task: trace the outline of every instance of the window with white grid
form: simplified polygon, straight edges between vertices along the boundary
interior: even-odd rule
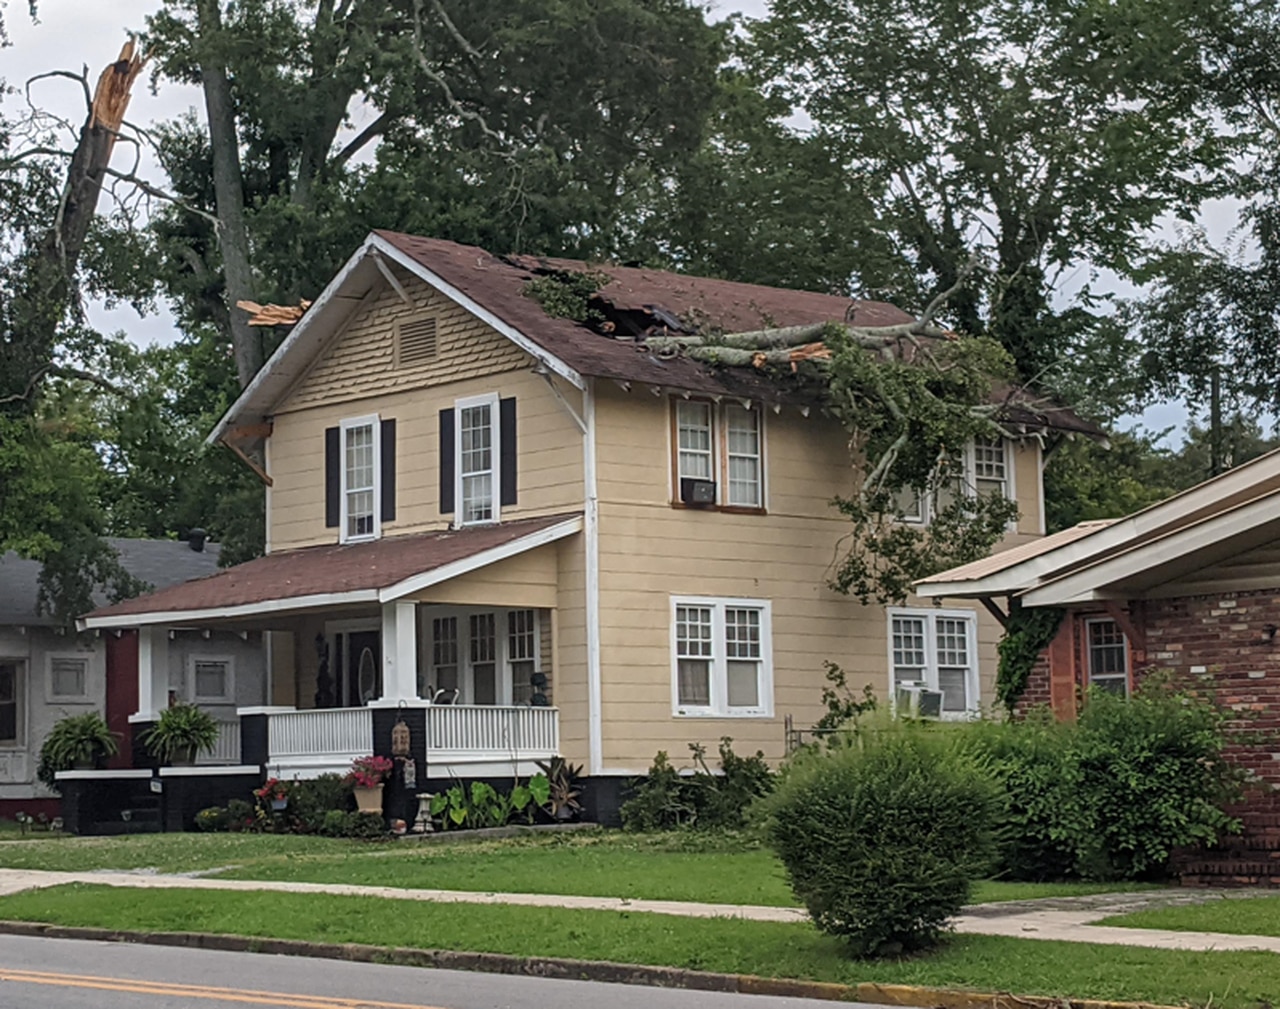
[[[341,425],[342,445],[342,508],[341,529],[343,542],[375,538],[379,533],[379,491],[377,477],[379,470],[379,421],[376,416],[343,421]]]
[[[1124,696],[1128,693],[1128,642],[1117,622],[1109,619],[1095,619],[1086,621],[1089,685]]]
[[[978,710],[978,668],[976,654],[976,615],[968,611],[942,611],[927,609],[894,608],[889,610],[889,657],[891,666],[890,687],[896,699],[898,687],[915,686],[926,690],[942,692],[942,717],[963,717]]]
[[[419,693],[433,699],[438,696],[443,700],[455,700],[460,686],[459,665],[458,616],[446,616],[432,618],[432,639],[430,673],[430,681],[426,686],[431,694]]]
[[[68,702],[87,701],[88,683],[89,657],[82,655],[50,655],[48,673],[48,696],[52,702]]]
[[[727,488],[726,503],[732,506],[757,508],[762,506],[762,452],[760,422],[760,411],[748,409],[738,405],[727,405],[725,409],[727,462]]]
[[[497,481],[496,466],[497,453],[495,420],[497,396],[480,401],[462,401],[457,406],[457,445],[459,481],[460,524],[468,524],[494,521],[497,517],[496,490]]]
[[[991,494],[1010,498],[1007,447],[1003,438],[990,439],[978,438],[974,440],[972,452],[973,464],[972,478],[975,492],[980,496]]]
[[[707,402],[679,400],[677,404],[678,476],[682,479],[714,480],[714,450],[713,405]]]
[[[495,705],[499,703],[499,693],[500,685],[498,677],[496,623],[496,615],[492,612],[471,615],[469,619],[472,696],[469,703],[480,705]]]
[[[509,610],[507,614],[508,646],[507,656],[512,678],[512,703],[518,705],[528,704],[533,693],[532,676],[537,670],[539,651],[539,641],[536,611],[532,609]]]
[[[718,715],[723,716],[768,715],[772,708],[772,683],[769,603],[761,600],[678,598],[673,599],[673,653],[674,674],[673,699],[675,712],[680,715]]]

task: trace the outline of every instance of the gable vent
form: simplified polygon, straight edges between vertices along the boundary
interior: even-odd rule
[[[437,333],[436,320],[433,316],[402,321],[397,324],[396,357],[396,367],[403,367],[433,360],[437,357]]]

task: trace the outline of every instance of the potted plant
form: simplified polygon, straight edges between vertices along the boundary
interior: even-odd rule
[[[39,780],[56,791],[56,774],[60,771],[95,767],[103,758],[118,754],[118,745],[115,734],[111,732],[101,715],[95,711],[63,718],[54,725],[41,747],[37,772]]]
[[[577,819],[582,813],[580,780],[582,765],[573,766],[559,756],[555,756],[548,762],[537,761],[537,765],[546,777],[549,787],[549,804],[551,816],[558,822],[565,822]]]
[[[278,812],[287,808],[289,799],[289,792],[288,785],[277,778],[271,777],[259,788],[254,791],[255,797],[264,802],[269,804],[272,810]]]
[[[191,765],[198,753],[212,751],[217,741],[219,732],[217,723],[207,712],[193,704],[179,703],[164,710],[155,724],[145,734],[144,741],[151,755],[162,762],[178,766]]]
[[[347,778],[352,787],[359,812],[381,814],[383,806],[382,797],[384,782],[394,765],[390,758],[372,755],[358,758],[353,763]]]

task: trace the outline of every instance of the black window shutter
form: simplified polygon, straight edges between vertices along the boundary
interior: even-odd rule
[[[500,400],[499,406],[500,424],[500,470],[499,474],[500,488],[500,505],[505,506],[517,505],[517,447],[516,424],[516,398],[506,398]]]
[[[381,508],[380,521],[385,522],[393,521],[396,516],[396,421],[392,419],[381,420],[380,443],[381,471]]]
[[[441,514],[452,514],[455,510],[454,496],[455,482],[455,411],[451,408],[439,411],[439,509]]]
[[[341,490],[340,473],[341,456],[340,445],[340,430],[337,426],[325,429],[325,525],[332,528],[340,526],[340,494]]]

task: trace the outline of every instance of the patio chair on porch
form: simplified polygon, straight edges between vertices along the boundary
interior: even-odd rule
[[[433,695],[431,703],[438,705],[449,705],[455,703],[460,691],[456,688],[441,688]]]

